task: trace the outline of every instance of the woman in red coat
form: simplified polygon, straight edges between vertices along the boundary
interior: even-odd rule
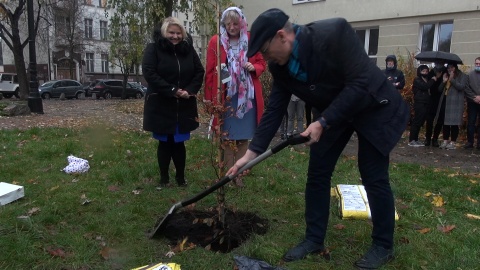
[[[246,57],[249,35],[247,31],[247,24],[245,16],[238,7],[229,7],[222,13],[220,35],[214,35],[208,44],[205,80],[205,100],[217,105],[217,41],[220,37],[220,60],[226,75],[221,77],[222,81],[222,100],[225,109],[220,128],[223,140],[227,141],[224,153],[224,161],[227,168],[232,167],[237,157],[242,157],[247,150],[248,142],[253,136],[255,129],[261,118],[264,108],[261,83],[259,77],[265,71],[266,63],[259,52],[249,59]],[[236,185],[243,186],[241,179],[236,179]],[[215,118],[214,127],[219,122]]]

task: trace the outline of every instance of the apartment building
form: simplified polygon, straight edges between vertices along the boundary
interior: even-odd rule
[[[109,16],[105,15],[114,11],[107,8],[107,0],[80,0],[76,12],[71,12],[72,7],[64,6],[43,10],[43,19],[39,21],[39,29],[36,40],[37,64],[37,77],[40,83],[51,80],[69,78],[84,82],[94,81],[96,79],[114,78],[119,79],[123,78],[119,68],[111,64],[109,55],[110,43],[108,39],[109,27]],[[12,51],[0,40],[0,72],[15,72],[14,60]],[[181,13],[174,12],[173,16],[178,17],[183,23],[188,32],[193,36],[195,48],[200,52],[203,43],[200,37],[195,31],[192,23],[193,13],[190,12],[189,17]],[[28,37],[28,29],[25,23],[20,29],[22,37]],[[136,74],[131,74],[129,81],[143,81],[143,76],[136,77]],[[25,47],[24,52],[27,67],[29,62],[28,47]],[[75,40],[67,37],[73,30],[76,34]],[[63,5],[75,3],[75,1],[64,1]],[[73,66],[73,72],[70,71]]]
[[[292,22],[302,24],[317,20],[335,17],[342,17],[348,20],[355,29],[358,35],[365,45],[365,49],[372,60],[381,68],[385,68],[385,57],[390,54],[406,56],[410,53],[417,53],[423,51],[442,51],[451,52],[459,55],[465,65],[473,65],[475,58],[480,56],[480,0],[457,1],[439,0],[405,0],[401,1],[385,0],[267,0],[260,1],[253,0],[235,0],[235,4],[242,7],[250,25],[260,13],[270,8],[275,7],[283,10],[289,15]]]

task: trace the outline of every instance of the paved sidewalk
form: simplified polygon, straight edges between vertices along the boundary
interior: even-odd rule
[[[475,174],[480,174],[480,150],[475,149],[463,150],[463,143],[457,143],[457,150],[447,150],[436,147],[412,147],[408,146],[408,138],[402,138],[391,153],[390,156],[391,163],[409,163],[418,164],[430,167],[439,168],[448,168],[460,172]],[[358,140],[355,134],[354,134],[344,150],[342,155],[351,156],[357,156],[358,148]],[[280,136],[277,132],[277,136],[273,139],[272,144],[277,142],[280,140]]]
[[[390,155],[391,162],[396,163],[410,163],[439,168],[448,168],[456,171],[468,173],[480,174],[480,150],[475,149],[463,150],[463,143],[458,143],[456,150],[447,150],[429,146],[427,147],[412,147],[408,146],[408,139],[406,138],[400,140]],[[353,136],[343,153],[346,155],[356,155],[358,142],[355,136]]]
[[[141,131],[143,118],[143,100],[126,100],[122,101],[117,99],[111,100],[63,100],[53,99],[51,100],[43,100],[43,105],[45,114],[39,115],[32,114],[27,116],[9,117],[0,117],[0,131],[4,129],[13,129],[17,128],[23,130],[34,127],[79,127],[100,120],[112,123],[116,128],[123,129],[132,129]],[[480,174],[480,150],[473,149],[467,150],[462,148],[463,142],[458,143],[456,150],[446,150],[433,147],[408,147],[407,137],[400,140],[396,147],[392,152],[390,156],[392,163],[410,163],[419,164],[431,167],[442,168],[449,168],[460,172]],[[357,139],[354,133],[354,135],[345,149],[343,155],[356,156],[357,152]],[[207,123],[202,122],[200,126],[194,133],[207,137]],[[278,133],[272,143],[276,143],[280,138]],[[207,118],[204,122],[208,122]]]

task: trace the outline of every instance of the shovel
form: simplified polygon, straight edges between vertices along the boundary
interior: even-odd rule
[[[186,206],[196,202],[200,200],[226,184],[234,179],[239,175],[245,171],[251,168],[265,159],[281,150],[290,145],[295,145],[307,142],[310,138],[301,136],[298,134],[296,134],[277,144],[262,154],[250,161],[238,170],[236,174],[225,176],[213,185],[191,198],[178,202],[172,206],[166,215],[162,220],[153,230],[148,236],[150,238],[154,237],[165,229],[169,221],[178,209]]]

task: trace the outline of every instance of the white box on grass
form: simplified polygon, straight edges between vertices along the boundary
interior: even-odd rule
[[[24,187],[22,186],[7,183],[3,182],[0,182],[0,206],[7,204],[20,198],[24,197]]]

